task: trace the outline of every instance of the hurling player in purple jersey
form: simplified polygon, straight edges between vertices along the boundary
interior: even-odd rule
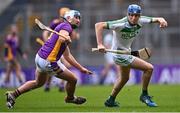
[[[15,99],[26,92],[40,87],[43,86],[46,81],[48,75],[49,76],[55,75],[56,77],[67,81],[66,87],[65,87],[67,94],[65,98],[65,102],[67,103],[82,104],[86,102],[86,98],[74,95],[77,81],[76,75],[73,73],[62,64],[57,64],[57,62],[62,56],[63,55],[66,60],[72,65],[78,69],[82,72],[87,74],[91,74],[93,73],[78,63],[75,59],[70,52],[68,45],[70,41],[70,36],[73,30],[74,29],[79,27],[80,23],[80,12],[75,10],[70,10],[70,11],[66,13],[64,17],[65,21],[59,24],[54,30],[67,37],[69,39],[64,39],[63,37],[56,35],[58,34],[51,33],[51,34],[48,39],[44,44],[39,50],[36,55],[35,61],[36,67],[36,71],[35,76],[36,74],[36,79],[34,80],[28,81],[24,84],[15,90],[6,92],[7,101],[6,104],[8,108],[13,108],[13,107],[15,103]]]
[[[18,60],[17,59],[17,53],[18,53],[25,59],[27,58],[26,54],[22,52],[22,51],[19,46],[19,43],[18,30],[16,25],[12,25],[10,29],[10,33],[7,35],[6,40],[4,45],[5,49],[5,60],[7,63],[6,70],[6,74],[4,82],[3,87],[7,87],[9,86],[10,76],[11,73],[14,69],[15,71],[15,72],[20,84],[24,83],[23,82],[21,72],[21,66]]]
[[[71,10],[67,7],[61,7],[59,10],[59,18],[56,18],[52,20],[49,26],[50,28],[54,30],[56,27],[58,25],[63,22],[64,22],[64,18],[63,18],[66,12],[70,11]],[[49,90],[50,92],[50,87],[52,79],[52,76],[48,76],[47,78],[47,82],[46,80],[44,91],[48,92]],[[73,30],[71,34],[71,38],[72,40],[76,40],[79,39],[79,33],[77,31]],[[60,57],[62,58],[56,63],[60,63],[62,62],[65,66],[66,67],[69,69],[71,67],[72,67],[65,59],[64,57]],[[58,87],[60,92],[63,92],[65,88],[65,82],[64,80],[60,80],[59,83]],[[49,36],[49,32],[50,31],[44,30],[42,35],[43,37],[43,41],[47,41]]]

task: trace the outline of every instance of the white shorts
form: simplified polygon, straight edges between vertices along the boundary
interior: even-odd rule
[[[55,70],[55,69],[60,68],[63,72],[66,68],[64,65],[64,63],[63,65],[59,59],[58,62],[53,62],[53,63],[46,60],[42,58],[37,54],[36,55],[35,62],[37,70],[40,72],[46,72],[51,75],[56,75]]]
[[[131,64],[135,59],[135,57],[131,55],[125,55],[121,54],[117,55],[117,54],[113,56],[113,59],[116,64],[123,66],[127,66]]]

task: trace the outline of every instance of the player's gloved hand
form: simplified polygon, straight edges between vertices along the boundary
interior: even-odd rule
[[[104,45],[98,45],[98,47],[97,47],[99,51],[99,52],[106,53],[106,49]]]
[[[138,57],[139,57],[139,52],[137,51],[131,51],[131,55]]]

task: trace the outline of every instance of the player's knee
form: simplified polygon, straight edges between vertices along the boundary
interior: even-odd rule
[[[77,82],[77,78],[75,76],[71,76],[71,77],[68,82],[72,84],[76,84]]]
[[[74,84],[78,83],[77,82],[77,78],[75,77],[73,77],[72,82]]]
[[[153,72],[154,67],[152,66],[154,65],[149,65],[148,67],[148,71],[151,72]]]
[[[149,64],[145,72],[148,73],[149,73],[150,77],[151,76],[154,68],[152,64]]]

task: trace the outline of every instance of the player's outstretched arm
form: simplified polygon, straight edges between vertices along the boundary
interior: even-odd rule
[[[99,22],[95,24],[95,28],[97,43],[97,48],[98,48],[100,52],[105,52],[105,45],[104,47],[103,42],[102,38],[103,40],[102,35],[104,29],[107,28],[107,23],[105,22]]]
[[[69,48],[68,46],[63,54],[64,58],[73,66],[80,70],[82,72],[88,74],[92,74],[92,72],[87,69],[77,62],[70,52]]]
[[[153,19],[152,17],[152,22],[158,22],[159,23],[159,27],[162,28],[169,26],[168,25],[167,21],[162,17],[154,17]]]

